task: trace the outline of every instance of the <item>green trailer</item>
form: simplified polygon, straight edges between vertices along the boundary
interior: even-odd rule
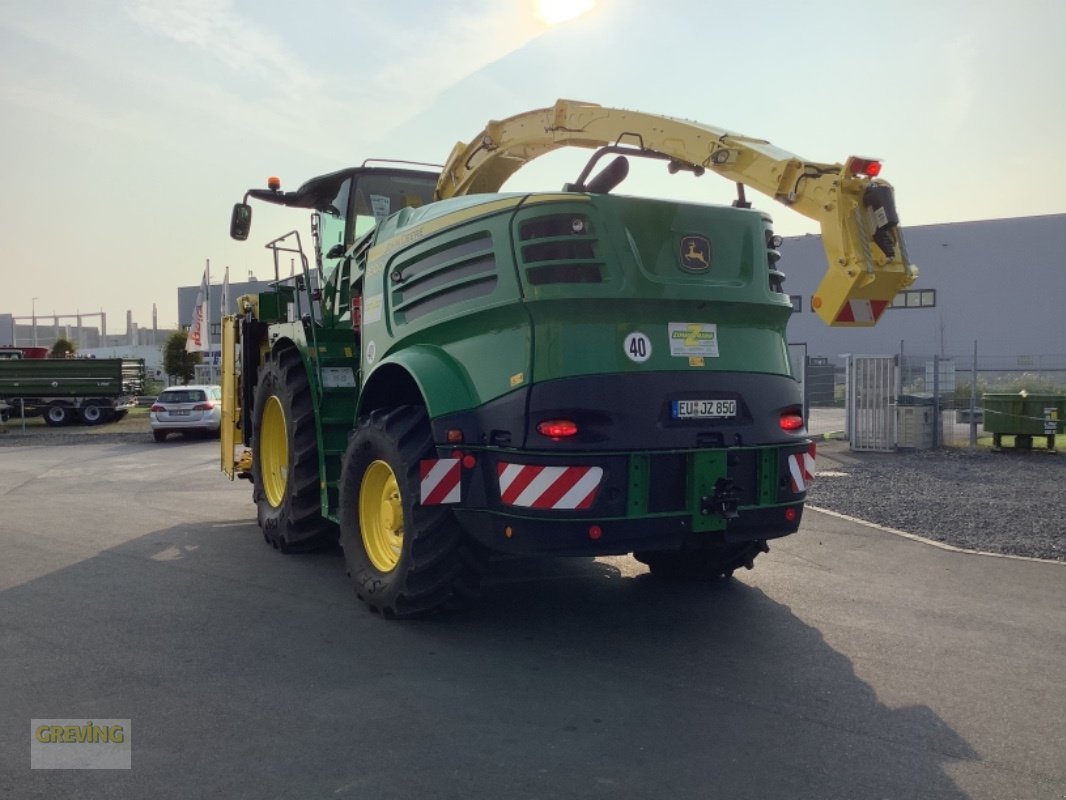
[[[29,358],[25,359],[0,359],[0,398],[8,407],[7,414],[33,416],[42,415],[48,425],[60,426],[78,422],[95,425],[120,419],[136,404],[136,398],[144,379],[143,360],[117,359],[47,359]]]

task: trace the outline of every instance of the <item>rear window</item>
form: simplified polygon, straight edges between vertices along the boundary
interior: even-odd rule
[[[200,390],[183,390],[179,391],[167,391],[161,394],[157,400],[161,403],[186,403],[199,402],[206,399],[204,391]]]

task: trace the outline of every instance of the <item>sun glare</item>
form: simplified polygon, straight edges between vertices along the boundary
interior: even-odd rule
[[[543,23],[550,26],[559,24],[576,18],[595,8],[596,0],[535,0],[535,16]]]

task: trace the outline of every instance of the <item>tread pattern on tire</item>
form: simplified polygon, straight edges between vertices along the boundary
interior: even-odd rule
[[[302,360],[295,349],[285,349],[271,356],[260,370],[253,411],[253,498],[257,505],[257,519],[267,542],[283,553],[304,552],[334,545],[337,540],[337,526],[322,516],[319,482],[318,451],[314,412],[309,385]],[[271,395],[278,398],[285,415],[290,462],[282,504],[276,509],[267,500],[263,487],[259,447],[262,412]]]
[[[434,446],[425,410],[414,405],[374,412],[354,434],[345,455],[340,484],[341,539],[350,576],[357,595],[372,610],[390,618],[417,617],[441,610],[458,610],[479,594],[482,554],[461,528],[447,506],[424,506],[419,503],[419,461],[434,454]],[[373,566],[366,555],[359,529],[359,489],[365,469],[374,459],[389,462],[400,485],[404,515],[404,542],[400,561],[390,573],[383,574]]]

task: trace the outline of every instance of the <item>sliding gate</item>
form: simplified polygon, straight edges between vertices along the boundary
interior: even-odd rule
[[[851,450],[891,452],[896,447],[895,425],[895,401],[898,394],[898,362],[896,356],[869,356],[847,355],[846,387],[847,429]]]

